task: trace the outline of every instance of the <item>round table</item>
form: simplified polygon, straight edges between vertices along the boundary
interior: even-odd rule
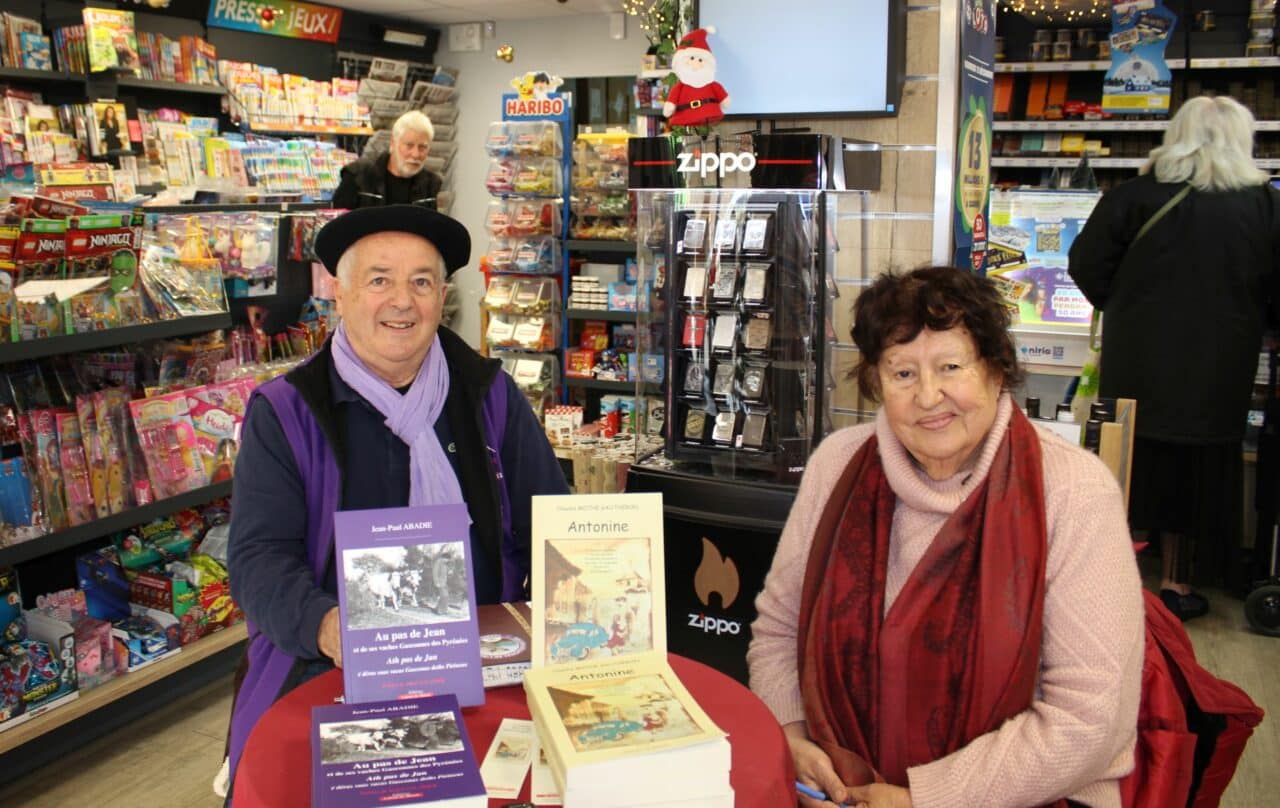
[[[733,679],[701,663],[672,654],[668,656],[673,670],[712,720],[728,734],[731,748],[731,778],[736,808],[772,808],[795,804],[794,771],[785,738],[777,721],[757,696]],[[285,695],[262,716],[249,737],[236,774],[233,798],[234,808],[305,808],[310,804],[312,761],[311,738],[311,709],[316,706],[332,704],[342,693],[342,671],[333,670],[308,682]],[[530,719],[524,688],[515,686],[487,690],[484,706],[464,709],[463,715],[478,763],[483,759],[503,717]],[[529,800],[530,783],[526,776],[519,800]],[[491,799],[490,808],[506,805],[512,801]]]

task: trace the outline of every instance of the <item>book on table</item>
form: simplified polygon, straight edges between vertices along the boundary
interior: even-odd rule
[[[708,717],[669,666],[664,652],[645,653],[534,668],[525,675],[525,689],[539,738],[567,806],[672,804],[696,799],[700,805],[733,804],[730,782],[731,752],[725,733]]]
[[[345,698],[350,703],[452,693],[464,707],[484,703],[467,507],[460,504],[337,512],[334,518]]]
[[[314,707],[312,713],[312,805],[322,808],[353,808],[357,806],[434,806],[438,808],[487,808],[488,800],[456,696],[450,695],[358,704],[343,704]]]
[[[666,649],[666,616],[664,574],[662,503],[661,494],[622,494],[618,495],[534,496],[532,515],[532,666],[610,657]]]

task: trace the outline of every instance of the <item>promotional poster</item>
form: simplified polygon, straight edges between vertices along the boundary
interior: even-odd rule
[[[987,209],[991,161],[991,111],[993,103],[994,71],[995,0],[964,0],[961,32],[960,112],[962,116],[956,148],[956,177],[954,225],[955,265],[981,273],[987,250]]]
[[[1177,16],[1157,0],[1136,0],[1132,2],[1117,2],[1112,7],[1112,32],[1110,36],[1112,63],[1104,80],[1102,110],[1115,114],[1169,113],[1172,76],[1164,55],[1167,43],[1176,23]]]
[[[1006,191],[993,194],[991,204],[991,230],[986,272],[1001,290],[1014,315],[1014,325],[1068,325],[1088,329],[1093,309],[1068,274],[1068,254],[1075,237],[1083,227],[1099,198],[1096,192],[1062,191]]]

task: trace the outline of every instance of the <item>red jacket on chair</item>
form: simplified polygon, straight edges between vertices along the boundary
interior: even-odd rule
[[[1263,711],[1238,687],[1211,674],[1198,664],[1189,638],[1180,621],[1167,610],[1156,595],[1144,590],[1146,613],[1146,647],[1134,771],[1121,782],[1122,801],[1127,808],[1151,808],[1186,805],[1195,808],[1217,806],[1236,769],[1248,739],[1263,717]]]

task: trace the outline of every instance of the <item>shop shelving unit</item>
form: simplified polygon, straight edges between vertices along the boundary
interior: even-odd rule
[[[1131,177],[1146,161],[1146,152],[1159,143],[1162,134],[1168,127],[1168,117],[1137,119],[1133,116],[1118,114],[1105,120],[1032,120],[1016,119],[992,121],[992,131],[998,139],[1017,139],[1016,133],[1088,133],[1111,147],[1111,156],[1089,158],[1090,167],[1107,173],[1100,180],[1104,186]],[[1256,79],[1273,79],[1280,64],[1280,56],[1204,56],[1206,48],[1221,47],[1196,38],[1204,35],[1191,30],[1190,12],[1183,8],[1168,49],[1174,56],[1165,60],[1175,79],[1173,98],[1176,109],[1180,81],[1201,80],[1220,93]],[[1097,86],[1096,98],[1101,99],[1102,77],[1112,64],[1110,59],[1077,59],[1065,61],[1006,61],[995,63],[995,74],[1071,74],[1069,98],[1080,98],[1082,88]],[[1019,153],[996,147],[992,152],[993,182],[1033,183],[1038,170],[1075,168],[1080,162],[1081,154]],[[1280,113],[1258,120],[1257,166],[1268,171],[1280,171],[1280,157],[1273,133],[1280,132]],[[1033,21],[1024,22],[1007,12],[1000,12],[997,26],[1013,56],[1028,53],[1022,37],[1029,37],[1031,26],[1054,27],[1052,23]],[[1029,79],[1021,78],[1015,83],[1013,112],[1018,115],[1021,96]],[[1106,29],[1109,23],[1099,20],[1096,29]],[[1041,181],[1048,175],[1039,173]]]
[[[235,651],[247,638],[247,627],[243,622],[227,629],[223,629],[183,647],[180,652],[140,670],[123,674],[93,689],[81,692],[76,699],[0,733],[0,762],[7,753],[101,710],[200,663],[205,662],[225,651]]]
[[[98,350],[129,343],[191,335],[230,327],[232,323],[231,315],[223,313],[181,318],[78,334],[64,335],[22,342],[0,344],[0,364],[84,351]]]
[[[0,547],[0,567],[16,564],[51,553],[76,546],[85,542],[169,515],[186,508],[197,506],[231,494],[231,481],[211,484],[176,496],[163,499],[119,513],[5,547]]]

